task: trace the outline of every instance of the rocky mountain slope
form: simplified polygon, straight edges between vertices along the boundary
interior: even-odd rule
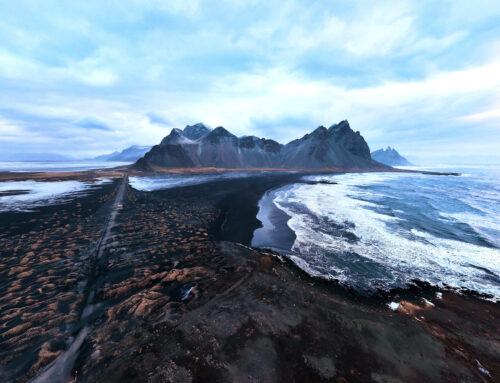
[[[389,146],[385,149],[380,149],[375,151],[371,153],[372,158],[380,163],[385,164],[391,166],[411,166],[412,164],[404,157],[399,154],[396,149],[392,148]]]
[[[174,129],[161,142],[150,150],[139,163],[143,168],[145,163],[162,167],[206,167],[229,168],[273,168],[296,169],[349,168],[378,168],[380,164],[372,160],[369,148],[366,142],[359,132],[354,132],[346,120],[327,128],[320,126],[312,132],[300,138],[283,145],[273,140],[251,136],[237,137],[221,126],[212,130],[201,123],[190,126],[186,126],[184,130]]]

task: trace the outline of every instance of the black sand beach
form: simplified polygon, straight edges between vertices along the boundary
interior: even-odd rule
[[[492,382],[500,380],[500,306],[471,295],[442,291],[442,299],[433,299],[437,289],[421,284],[408,289],[374,296],[364,296],[330,282],[310,277],[288,261],[270,252],[249,248],[254,230],[259,227],[257,203],[266,191],[296,181],[301,173],[276,173],[153,192],[142,192],[126,187],[123,199],[117,199],[121,179],[95,189],[91,194],[64,204],[48,206],[29,213],[0,213],[1,247],[0,273],[3,292],[0,302],[0,381],[26,382],[39,374],[48,381],[57,381],[56,365],[80,382],[293,382]],[[86,330],[73,360],[61,358],[82,332]],[[389,299],[401,303],[396,312],[386,307]],[[433,300],[434,306],[424,302],[423,297]]]

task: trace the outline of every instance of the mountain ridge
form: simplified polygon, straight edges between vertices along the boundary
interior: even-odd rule
[[[207,167],[224,168],[268,168],[301,169],[350,168],[371,169],[385,166],[371,159],[369,147],[360,133],[352,130],[347,119],[327,128],[322,125],[300,138],[293,140],[286,144],[282,144],[270,139],[253,136],[238,137],[221,126],[211,129],[201,123],[186,126],[183,130],[175,128],[157,145],[153,146],[136,165],[144,168],[149,166],[191,168]]]

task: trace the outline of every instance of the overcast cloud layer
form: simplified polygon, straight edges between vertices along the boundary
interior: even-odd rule
[[[298,1],[279,2],[251,0],[189,1],[1,1],[0,6],[0,146],[3,156],[23,152],[48,152],[82,158],[121,149],[132,144],[156,144],[173,128],[202,121],[214,127],[222,125],[237,135],[252,134],[284,142],[303,135],[319,125],[330,125],[346,118],[366,138],[372,150],[388,145],[394,146],[413,161],[423,163],[500,163],[500,4],[499,0],[485,1]]]

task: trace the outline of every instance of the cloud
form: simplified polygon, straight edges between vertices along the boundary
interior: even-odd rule
[[[500,106],[494,106],[492,109],[480,112],[462,116],[458,116],[457,120],[467,122],[480,123],[484,121],[489,121],[494,120],[500,127]]]
[[[148,117],[149,121],[151,124],[155,124],[167,126],[172,126],[172,122],[165,118],[155,113],[151,112],[150,112],[145,115]]]
[[[328,125],[346,119],[367,138],[371,146],[395,146],[411,153],[420,145],[454,153],[461,141],[468,143],[472,154],[481,143],[499,137],[494,128],[498,122],[500,56],[497,52],[500,45],[500,7],[496,1],[479,0],[471,9],[469,2],[383,1],[375,3],[364,0],[333,2],[291,0],[287,2],[224,0],[216,4],[203,1],[175,2],[130,0],[123,2],[70,2],[62,6],[55,2],[5,2],[0,5],[0,13],[9,15],[0,26],[0,146],[24,148],[26,131],[39,146],[37,150],[89,154],[121,149],[132,144],[148,145],[158,142],[172,126],[183,126],[200,120],[214,126],[223,125],[238,135],[256,134],[282,141],[290,140],[321,124]]]
[[[104,123],[97,120],[95,120],[91,118],[86,118],[82,120],[77,122],[76,125],[85,129],[97,130],[108,131],[112,131],[112,130],[109,126]]]
[[[87,58],[80,62],[74,62],[66,66],[49,67],[42,63],[32,60],[28,60],[10,52],[0,51],[0,61],[3,63],[0,67],[0,75],[6,79],[21,80],[28,80],[33,83],[45,84],[50,83],[52,84],[65,81],[71,81],[93,86],[108,86],[118,82],[118,76],[110,69],[98,65],[96,60],[92,58]],[[29,78],[26,77],[29,73]]]

